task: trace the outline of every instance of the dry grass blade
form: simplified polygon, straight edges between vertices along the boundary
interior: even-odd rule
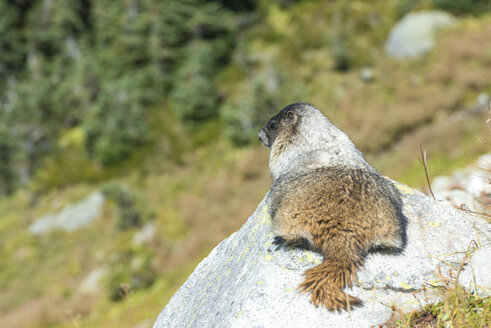
[[[431,186],[426,163],[427,163],[426,156],[426,150],[423,149],[422,144],[420,144],[420,148],[422,159],[422,163],[424,167],[426,178],[429,190],[434,200],[436,200],[435,196],[434,195]]]

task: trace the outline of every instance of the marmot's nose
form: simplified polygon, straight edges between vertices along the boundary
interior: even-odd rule
[[[263,145],[267,147],[267,138],[265,132],[261,129],[258,134],[258,138]]]

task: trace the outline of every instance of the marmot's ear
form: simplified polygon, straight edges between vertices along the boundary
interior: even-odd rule
[[[288,123],[292,124],[296,123],[297,119],[297,113],[295,111],[291,110],[290,110],[286,112],[286,119]]]

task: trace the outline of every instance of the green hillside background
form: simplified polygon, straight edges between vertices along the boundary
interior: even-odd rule
[[[473,112],[480,94],[491,94],[491,3],[486,0],[392,0],[388,1],[202,0],[4,0],[0,6],[0,327],[150,327],[172,295],[209,251],[243,224],[268,190],[271,183],[267,163],[269,152],[257,142],[257,131],[274,114],[292,102],[310,102],[320,109],[337,125],[342,128],[382,174],[425,191],[427,181],[420,160],[420,144],[428,152],[428,170],[432,178],[465,167],[490,150],[489,112]],[[439,33],[434,50],[419,58],[400,60],[389,58],[383,50],[390,30],[408,11],[442,9],[458,17],[457,24]],[[100,217],[85,228],[69,233],[57,231],[34,237],[28,227],[39,217],[77,202],[98,189],[107,199]],[[98,267],[106,270],[98,291],[89,295],[80,292],[80,283]],[[132,242],[134,235],[149,223],[155,228],[155,236],[142,244]],[[362,79],[362,73],[370,71],[370,80]]]

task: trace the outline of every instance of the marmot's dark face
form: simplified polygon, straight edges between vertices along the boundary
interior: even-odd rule
[[[267,122],[265,126],[258,132],[258,137],[262,144],[266,147],[271,147],[277,138],[283,135],[287,137],[292,135],[294,132],[296,124],[298,123],[299,113],[290,105],[285,108]]]

